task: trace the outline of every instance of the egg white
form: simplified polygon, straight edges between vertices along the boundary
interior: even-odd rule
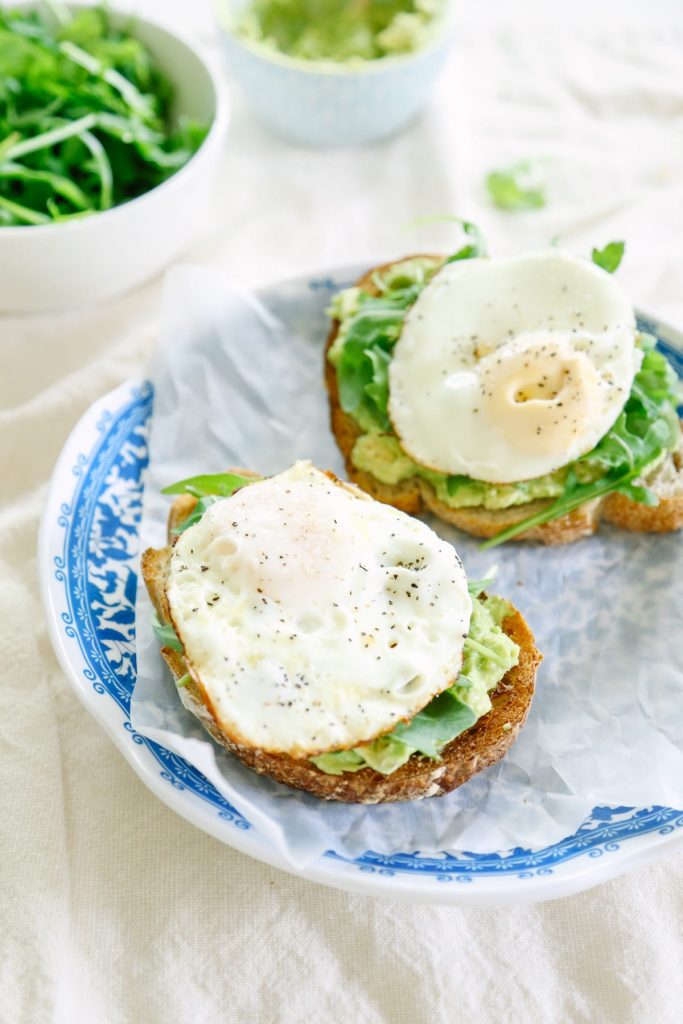
[[[472,608],[462,564],[453,548],[422,523],[301,462],[277,476],[254,484],[211,506],[199,522],[180,535],[174,547],[166,591],[173,623],[182,643],[191,676],[202,685],[217,721],[234,741],[258,749],[301,757],[357,745],[391,730],[399,721],[408,719],[457,679]]]
[[[512,258],[463,260],[444,266],[435,276],[408,313],[389,367],[389,416],[405,451],[421,465],[449,474],[460,474],[487,482],[508,483],[542,476],[566,465],[591,450],[615,422],[626,401],[642,357],[635,344],[636,328],[633,307],[614,278],[592,263],[553,248]]]

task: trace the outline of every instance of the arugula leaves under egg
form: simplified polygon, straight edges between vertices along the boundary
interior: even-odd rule
[[[172,625],[162,623],[156,614],[152,620],[152,625],[155,635],[161,646],[169,647],[177,652],[182,653],[183,648],[177,635]]]
[[[188,494],[198,499],[191,513],[172,531],[176,534],[180,534],[199,521],[210,506],[222,498],[229,497],[239,489],[263,478],[258,476],[246,476],[235,473],[228,472],[219,474],[205,474],[183,479],[163,489],[161,493],[167,495],[179,495]]]
[[[345,412],[353,413],[364,407],[379,423],[384,430],[390,427],[387,410],[388,404],[388,369],[391,357],[390,352],[399,336],[406,311],[416,300],[421,290],[421,284],[409,284],[377,297],[363,292],[359,299],[359,310],[349,324],[341,359],[337,367],[340,403]]]
[[[376,273],[372,279],[380,294],[375,296],[361,290],[358,311],[347,325],[343,348],[336,368],[340,403],[345,412],[355,415],[366,413],[384,430],[391,430],[388,414],[388,371],[393,347],[400,335],[407,310],[414,304],[431,275],[423,275],[418,281],[409,276],[392,278],[390,269],[387,280]],[[467,240],[460,248],[443,261],[435,262],[432,274],[443,265],[458,261],[486,255],[486,245],[481,231],[474,223],[457,218],[440,216],[420,219],[413,224],[422,224],[434,221],[447,221],[459,224]]]

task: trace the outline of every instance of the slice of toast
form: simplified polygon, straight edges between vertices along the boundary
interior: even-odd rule
[[[493,708],[475,724],[445,747],[438,762],[414,754],[398,771],[386,776],[368,767],[338,776],[326,774],[308,760],[272,753],[234,743],[223,731],[206,692],[182,654],[167,646],[160,651],[176,681],[190,673],[189,681],[177,689],[184,706],[196,716],[215,740],[226,748],[248,767],[289,786],[307,791],[322,799],[371,804],[380,802],[410,800],[446,794],[503,757],[516,738],[526,719],[534,692],[536,671],[541,658],[528,625],[519,611],[515,610],[503,621],[503,629],[520,647],[519,663],[507,673],[491,694]],[[185,495],[175,500],[170,511],[168,529],[169,544],[165,548],[145,550],[141,560],[142,575],[159,619],[165,624],[172,623],[166,591],[175,528],[193,509],[196,499]]]
[[[428,510],[441,519],[474,536],[488,538],[542,510],[550,504],[550,500],[539,500],[501,510],[491,510],[475,507],[453,508],[440,501],[428,481],[413,477],[394,485],[384,484],[370,474],[355,467],[351,459],[353,448],[362,431],[353,417],[343,411],[340,404],[336,370],[326,356],[338,333],[338,322],[333,322],[325,352],[325,380],[330,402],[331,427],[344,458],[349,479],[375,498],[411,514]],[[642,532],[667,532],[683,528],[683,437],[678,450],[670,454],[645,481],[660,499],[656,507],[644,506],[618,494],[612,494],[587,502],[571,513],[526,531],[513,539],[538,541],[544,544],[565,544],[596,532],[603,519],[624,529]],[[369,294],[379,295],[374,276],[389,270],[394,264],[388,263],[368,271],[356,284]],[[399,263],[414,257],[404,257]]]

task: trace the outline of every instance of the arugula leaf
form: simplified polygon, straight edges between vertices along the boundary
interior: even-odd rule
[[[388,369],[391,349],[399,337],[406,309],[414,303],[422,289],[422,285],[407,283],[401,287],[388,289],[380,297],[361,293],[358,311],[348,324],[343,348],[337,368],[340,403],[345,412],[353,414],[364,408],[386,430],[390,426],[387,412],[388,396]]]
[[[470,222],[456,218],[450,218],[460,223],[465,234],[473,240],[462,247],[448,258],[445,262],[449,264],[460,260],[485,256],[487,253],[486,245],[481,231],[478,226]]]
[[[386,426],[386,409],[382,410],[376,407],[376,403],[368,396],[366,389],[373,381],[373,365],[368,353],[371,348],[371,343],[367,343],[359,338],[352,337],[346,340],[337,371],[340,404],[344,411],[353,414],[360,410],[364,405],[370,408],[374,416],[382,426]]]
[[[87,210],[91,199],[73,182],[63,176],[49,171],[33,170],[6,159],[0,166],[0,178],[41,182],[49,185],[55,193],[62,195],[67,199],[77,211]]]
[[[594,263],[609,273],[614,273],[618,268],[622,260],[625,249],[625,243],[622,241],[615,241],[607,244],[603,249],[593,248],[591,258]]]
[[[505,169],[491,171],[486,178],[486,186],[493,204],[501,209],[508,211],[535,210],[545,206],[546,200],[544,189],[537,183],[537,176],[531,161],[521,161]]]
[[[433,700],[408,723],[396,726],[391,735],[407,744],[426,756],[437,759],[444,745],[473,725],[478,717],[474,711],[447,689]]]
[[[498,569],[498,565],[493,565],[488,571],[485,577],[481,579],[467,579],[468,592],[472,598],[476,598],[489,587],[497,575]]]
[[[248,476],[234,473],[221,473],[219,474],[206,474],[187,478],[164,488],[160,493],[167,495],[191,494],[196,497],[211,496],[229,497],[241,487],[254,483],[264,478]]]
[[[258,482],[263,477],[247,477],[234,473],[224,473],[220,474],[206,474],[184,479],[163,489],[161,493],[167,495],[190,494],[198,499],[193,511],[173,530],[174,534],[179,535],[200,520],[208,508],[214,503],[222,498],[228,497],[242,487]]]
[[[193,511],[172,531],[176,536],[184,532],[200,520],[210,506],[220,500],[219,496],[205,495],[198,499]]]
[[[388,369],[391,358],[389,353],[379,346],[367,350],[367,356],[372,366],[372,378],[365,386],[365,394],[378,410],[386,411],[388,407],[389,390],[388,377]]]
[[[155,615],[152,621],[152,626],[155,634],[161,645],[169,647],[181,654],[183,649],[173,627],[169,624],[162,624],[157,615]]]
[[[659,504],[659,499],[654,491],[644,485],[638,485],[632,482],[628,482],[620,485],[618,489],[619,493],[633,501],[637,502],[649,507],[655,507]]]
[[[613,470],[598,481],[582,484],[578,483],[575,471],[570,467],[563,494],[543,510],[500,532],[480,545],[480,550],[486,550],[506,541],[535,526],[540,525],[570,513],[586,502],[614,491],[618,491],[621,487],[629,484],[638,474],[639,468],[620,474]]]
[[[487,249],[483,235],[478,226],[473,223],[452,215],[447,214],[420,217],[407,224],[408,228],[443,222],[459,224],[465,235],[473,239],[445,260],[446,264],[460,260],[487,255]]]
[[[0,224],[4,225],[15,224],[39,225],[49,223],[50,217],[21,205],[0,195]]]

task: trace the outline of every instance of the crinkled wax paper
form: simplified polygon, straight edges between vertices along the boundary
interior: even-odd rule
[[[511,544],[490,554],[478,551],[476,541],[433,520],[432,526],[455,543],[470,576],[481,577],[495,559],[500,569],[493,590],[510,598],[528,618],[544,656],[527,725],[505,759],[448,797],[368,807],[324,802],[252,773],[211,740],[196,719],[183,708],[151,630],[151,607],[143,585],[139,587],[136,619],[138,678],[132,702],[132,722],[138,731],[177,752],[202,771],[226,797],[298,869],[328,849],[354,856],[369,849],[379,852],[455,850],[483,851],[544,847],[573,832],[594,807],[601,804],[683,806],[683,544],[681,535],[639,535],[604,526],[599,535],[558,549]],[[298,457],[344,473],[329,426],[323,380],[323,349],[327,326],[324,310],[335,287],[354,279],[356,267],[327,278],[270,287],[257,298],[238,290],[219,272],[191,267],[174,270],[167,281],[161,345],[149,371],[155,391],[140,547],[164,545],[169,499],[158,494],[163,486],[189,475],[243,466],[268,474],[284,470]]]

